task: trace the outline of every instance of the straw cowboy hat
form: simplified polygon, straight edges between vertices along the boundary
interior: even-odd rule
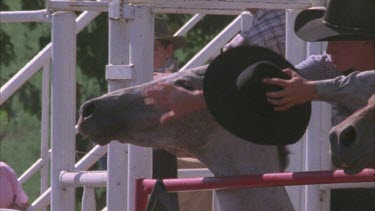
[[[154,35],[155,39],[166,40],[167,40],[171,41],[174,45],[175,49],[183,47],[185,44],[185,40],[183,36],[173,36],[169,31],[168,26],[166,22],[159,18],[155,18],[154,27]]]
[[[312,42],[319,41],[350,40],[370,40],[375,38],[375,0],[330,0],[326,10],[322,9],[311,9],[302,11],[296,18],[294,28],[296,35],[303,40]]]
[[[217,57],[210,63],[204,76],[203,85],[204,96],[207,104],[208,109],[217,121],[226,129],[233,134],[243,139],[260,144],[269,145],[285,145],[297,142],[304,134],[310,119],[311,111],[311,102],[295,106],[285,111],[274,111],[272,105],[268,103],[265,94],[266,92],[271,91],[280,90],[280,87],[264,84],[262,81],[265,77],[290,78],[280,70],[287,68],[295,69],[287,60],[273,51],[265,48],[254,46],[242,46],[236,48],[230,49]]]

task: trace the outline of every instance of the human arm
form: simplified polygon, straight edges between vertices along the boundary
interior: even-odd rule
[[[343,105],[362,106],[366,104],[368,99],[375,92],[375,70],[360,72],[355,72],[347,76],[339,76],[333,79],[329,79],[317,81],[309,81],[303,78],[291,69],[282,70],[291,77],[289,80],[277,79],[278,78],[266,79],[265,78],[264,83],[282,87],[283,89],[279,91],[266,93],[269,102],[275,106],[274,109],[277,111],[286,110],[291,107],[312,100],[324,101],[330,103],[335,103]]]
[[[281,70],[291,78],[286,80],[279,78],[267,78],[262,81],[266,84],[273,85],[282,87],[281,91],[268,92],[266,93],[267,101],[273,105],[275,111],[281,111],[286,110],[293,106],[300,104],[316,99],[318,96],[317,89],[314,81],[309,81],[303,78],[297,73],[291,69],[287,69]]]
[[[166,84],[159,84],[147,90],[143,93],[144,99],[146,104],[151,105],[158,105],[170,109],[170,111],[162,115],[160,122],[163,124],[169,121],[180,117],[200,109],[206,108],[206,105],[203,94],[203,90],[197,90],[191,91],[177,86]]]
[[[367,104],[368,100],[375,92],[375,70],[368,70],[370,71],[354,72],[347,76],[340,76],[333,79],[324,80],[316,81],[316,86],[318,97],[316,100],[324,101],[330,103],[335,103],[345,105],[359,106],[361,107]]]

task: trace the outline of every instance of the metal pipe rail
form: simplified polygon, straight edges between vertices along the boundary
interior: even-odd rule
[[[107,171],[88,171],[70,172],[62,171],[60,174],[60,181],[62,185],[69,187],[92,187],[90,188],[99,187],[106,187],[107,181]]]
[[[212,1],[202,0],[201,1],[195,0],[130,0],[126,2],[126,4],[143,5],[152,5],[156,13],[169,13],[180,14],[187,13],[194,14],[198,13],[203,14],[232,15],[238,15],[246,8],[268,8],[291,9],[305,9],[310,7],[313,5],[321,5],[321,0],[313,0],[309,3],[305,2],[291,2],[288,0],[270,0],[266,2],[256,2],[235,0],[237,1],[229,0],[216,1],[214,5]],[[100,2],[73,0],[68,1],[64,0],[50,0],[50,8],[54,10],[83,11],[87,11],[108,12],[110,1]]]
[[[48,22],[48,12],[45,8],[44,10],[23,11],[1,11],[0,14],[0,22],[2,23],[21,22]]]
[[[345,183],[375,182],[375,169],[366,169],[356,175],[346,175],[343,170],[329,171],[292,172],[282,173],[271,173],[254,175],[242,176],[214,177],[193,178],[179,179],[164,179],[163,181],[165,186],[168,191],[173,192],[200,190],[236,189],[239,188],[262,187],[285,186],[307,185],[320,184]],[[142,211],[145,209],[148,199],[147,195],[150,194],[156,182],[156,179],[138,179],[136,182],[136,191],[135,195],[136,199],[136,211]]]
[[[52,43],[50,43],[43,49],[31,60],[20,70],[7,82],[0,88],[0,106],[21,87],[25,83],[41,68],[42,68],[44,64],[48,63],[51,56]],[[85,11],[77,17],[76,22],[76,35],[87,25],[101,13],[99,12],[89,12]],[[100,3],[103,0],[99,0]]]
[[[75,171],[84,171],[88,169],[97,162],[99,158],[106,154],[107,150],[107,147],[97,145],[79,161],[75,164]],[[51,188],[49,188],[32,203],[30,208],[28,208],[28,211],[39,210],[49,205],[50,201]]]

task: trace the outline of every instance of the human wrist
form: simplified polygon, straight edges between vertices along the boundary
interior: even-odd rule
[[[315,81],[309,81],[306,83],[309,91],[308,90],[308,95],[310,100],[314,100],[318,98],[318,93],[316,83]]]

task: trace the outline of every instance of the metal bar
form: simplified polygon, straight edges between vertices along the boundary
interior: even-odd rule
[[[1,23],[20,22],[48,22],[48,14],[47,10],[43,9],[45,10],[25,11],[4,11],[0,12],[0,21]]]
[[[137,179],[136,182],[135,202],[135,211],[144,211],[146,208],[148,200],[148,192],[147,194],[144,190],[145,185],[144,183],[144,179]]]
[[[78,171],[86,170],[90,168],[92,166],[103,156],[107,153],[107,147],[105,146],[101,146],[97,145],[92,149],[82,158],[75,164],[75,170]]]
[[[185,36],[187,32],[197,24],[205,15],[203,14],[197,14],[195,15],[179,29],[174,35],[175,36]]]
[[[272,173],[255,175],[241,176],[215,177],[196,178],[176,179],[164,179],[163,181],[165,186],[168,191],[173,192],[199,190],[204,190],[233,189],[240,188],[263,187],[286,186],[304,185],[323,184],[363,182],[375,182],[375,169],[366,169],[356,175],[346,175],[342,170],[330,171],[293,172],[283,173]],[[147,199],[147,194],[150,194],[156,182],[156,179],[139,179],[137,182],[136,196],[139,203],[135,210],[138,211],[142,209],[145,203],[144,200]]]
[[[73,171],[75,162],[75,134],[76,82],[76,43],[75,12],[57,12],[52,15],[52,41],[53,45],[52,54],[52,92],[51,111],[52,115],[51,126],[51,144],[52,148],[51,171],[51,186],[52,190],[51,197],[51,210],[75,210],[75,192],[74,188],[66,188],[60,183],[59,178],[61,171]]]
[[[108,210],[116,210],[120,207],[126,210],[127,204],[127,175],[128,171],[127,167],[128,163],[127,145],[113,141],[108,145],[107,168],[108,172],[107,189],[107,194],[106,203],[108,207]],[[108,31],[109,35],[108,54],[109,54],[108,61],[109,65],[129,65],[129,45],[128,26],[129,24],[127,20],[123,18],[109,18],[109,27]],[[108,80],[108,92],[126,87],[130,80]],[[119,9],[120,0],[113,0],[111,4],[111,11],[115,12]]]
[[[153,7],[145,6],[134,6],[134,18],[130,21],[129,34],[130,38],[129,47],[130,45],[129,63],[134,65],[135,71],[135,80],[131,81],[131,85],[139,85],[151,81],[153,78],[153,58],[154,26],[154,14]],[[152,178],[152,148],[147,148],[129,144],[128,149],[129,154],[128,161],[128,190],[127,194],[128,200],[128,205],[127,210],[134,210],[135,205],[134,196],[136,181],[137,178]]]
[[[40,169],[49,162],[51,154],[51,150],[50,149],[48,153],[45,157],[41,158],[40,158],[31,166],[18,178],[18,180],[22,185],[25,182],[36,173]]]
[[[191,68],[198,67],[196,66],[202,65],[211,58],[218,54],[220,52],[220,48],[226,44],[232,37],[240,31],[241,27],[241,17],[240,15],[236,18],[221,32],[212,40],[199,52],[186,64],[178,71],[182,71]]]
[[[47,61],[43,67],[42,91],[42,104],[41,127],[41,148],[40,150],[41,158],[44,159],[48,156],[48,161],[50,157],[49,146],[49,124],[50,114],[49,116],[50,110],[50,64],[49,60]],[[40,190],[41,194],[46,190],[48,189],[49,179],[49,166],[48,162],[41,166],[40,179]]]
[[[51,50],[52,44],[50,43],[43,49],[32,59],[5,84],[0,88],[0,106],[11,96],[29,79],[41,68],[42,68],[45,63],[48,62],[51,56]],[[90,22],[97,16],[101,13],[95,12],[89,12],[85,11],[76,20],[76,33],[78,33]]]
[[[84,187],[84,189],[82,199],[82,205],[81,207],[82,211],[96,211],[96,206],[95,193],[95,189],[90,187]]]
[[[342,183],[367,182],[375,182],[375,169],[364,169],[362,172],[356,175],[348,175],[343,172],[343,170],[329,171],[292,172],[282,173],[271,173],[255,175],[243,176],[217,177],[190,178],[180,179],[165,179],[163,181],[167,190],[172,192],[179,191],[201,190],[238,188],[261,187],[286,186],[303,185],[325,184]],[[156,180],[152,179],[146,179],[143,181],[144,187],[144,192],[148,194],[151,192]]]
[[[27,211],[39,211],[45,209],[50,204],[51,188],[48,188],[45,192],[38,197],[27,209]]]
[[[83,157],[80,161],[75,164],[75,171],[84,171],[88,169],[97,162],[98,159],[104,155],[107,151],[107,147],[103,146],[96,145],[92,150]],[[31,208],[28,209],[28,211],[39,210],[46,207],[50,203],[51,189],[52,188],[48,188],[47,190],[32,203]]]
[[[99,187],[106,187],[107,181],[107,172],[105,171],[90,171],[70,172],[62,171],[60,175],[60,181],[63,186],[68,187],[92,187],[90,188]]]
[[[52,47],[51,43],[50,43],[31,60],[19,71],[9,80],[0,88],[0,105],[1,105],[11,96],[30,78],[50,59],[51,45]]]
[[[91,1],[80,1],[82,0],[74,1],[55,0],[51,0],[49,5],[52,10],[73,11],[88,11],[103,12],[107,12],[108,10],[108,6],[109,2],[107,1],[97,1],[99,2]]]
[[[306,58],[306,46],[304,41],[298,38],[294,32],[294,23],[297,16],[300,11],[294,10],[286,10],[286,45],[286,57],[293,65],[297,65]],[[306,136],[303,136],[297,143],[292,145],[288,146],[288,148],[291,152],[289,155],[290,164],[288,166],[287,171],[294,172],[305,171],[304,167],[306,162],[305,158],[306,152],[305,153],[306,145]],[[306,186],[297,186],[293,187],[289,186],[290,187],[286,187],[290,199],[293,204],[295,210],[301,211],[305,211],[305,200]]]
[[[279,0],[270,0],[266,2],[238,1],[227,1],[223,0],[214,2],[206,0],[199,1],[195,0],[133,0],[131,1],[126,1],[126,4],[141,5],[154,5],[156,13],[189,13],[194,14],[198,13],[205,14],[218,14],[225,15],[234,14],[238,15],[246,8],[267,8],[290,9],[305,9],[311,7],[311,2],[304,1],[296,2],[290,2],[290,0],[281,1]],[[87,11],[108,12],[108,2],[98,2],[75,0],[68,1],[58,0],[50,1],[50,8],[54,10],[75,11]]]

